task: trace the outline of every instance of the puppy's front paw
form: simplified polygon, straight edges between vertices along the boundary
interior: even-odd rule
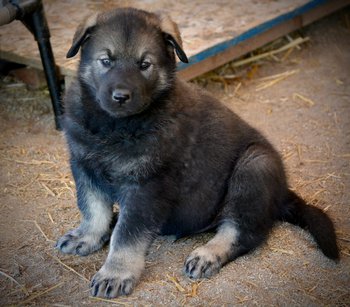
[[[88,255],[100,249],[107,242],[109,238],[108,234],[103,235],[85,232],[82,232],[79,228],[69,232],[60,238],[57,242],[55,247],[64,253],[69,254],[74,254],[82,256]]]
[[[184,271],[187,276],[194,279],[201,278],[207,278],[217,274],[222,266],[221,260],[220,256],[217,255],[207,247],[203,246],[198,248],[191,253],[187,258],[184,265]]]
[[[130,272],[124,271],[123,269],[115,271],[107,271],[102,268],[93,278],[91,284],[91,296],[104,297],[108,299],[123,295],[129,295],[132,291],[135,285],[137,278]]]

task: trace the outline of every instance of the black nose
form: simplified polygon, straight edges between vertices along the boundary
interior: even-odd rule
[[[121,105],[125,103],[130,101],[131,97],[131,93],[129,90],[125,89],[114,89],[112,93],[112,99],[117,102]]]

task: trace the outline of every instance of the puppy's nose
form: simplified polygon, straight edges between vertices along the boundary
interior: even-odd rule
[[[112,93],[112,99],[117,102],[121,105],[130,101],[131,97],[131,93],[130,90],[124,89],[114,89]]]

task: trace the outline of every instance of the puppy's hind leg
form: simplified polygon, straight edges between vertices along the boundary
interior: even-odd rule
[[[238,161],[230,178],[228,184],[228,190],[221,215],[222,224],[219,226],[217,234],[205,245],[194,250],[185,261],[185,274],[192,278],[199,278],[212,276],[218,272],[222,266],[240,256],[249,252],[258,246],[264,241],[276,218],[276,209],[286,190],[286,185],[284,175],[283,168],[278,156],[270,146],[252,145],[246,151]]]
[[[239,230],[233,221],[225,221],[219,228],[215,236],[206,244],[194,250],[186,259],[184,268],[185,274],[191,278],[207,278],[218,273],[222,266],[229,261],[232,254],[232,250],[238,241]]]
[[[113,214],[113,203],[109,198],[90,182],[88,178],[82,173],[77,174],[77,173],[73,171],[74,177],[76,181],[78,206],[82,215],[82,220],[79,227],[68,232],[57,241],[56,246],[62,253],[73,254],[84,256],[90,254],[100,249],[109,239],[111,231],[110,227],[112,222]]]

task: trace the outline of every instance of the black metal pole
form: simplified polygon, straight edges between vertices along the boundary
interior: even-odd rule
[[[55,118],[56,129],[61,130],[62,128],[60,121],[60,117],[63,113],[63,108],[61,102],[61,87],[60,82],[56,68],[55,63],[54,57],[51,46],[50,41],[50,34],[47,22],[45,16],[43,8],[42,2],[43,1],[40,0],[36,1],[37,6],[35,10],[29,15],[25,15],[22,20],[32,32],[38,45],[43,66],[52,102],[53,109]]]

